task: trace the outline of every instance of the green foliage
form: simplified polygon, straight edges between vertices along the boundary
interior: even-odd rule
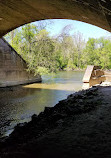
[[[102,67],[104,69],[111,69],[111,41],[108,39],[102,38],[96,39],[90,38],[92,39],[89,39],[86,45],[86,48],[84,49],[84,53],[86,57],[85,63],[87,64],[85,65],[98,65]]]
[[[27,63],[28,65],[28,71],[32,71],[35,72],[35,76],[38,72],[40,74],[44,74],[53,72],[57,72],[59,70],[67,70],[82,69],[86,67],[88,65],[97,65],[101,66],[106,69],[111,69],[111,42],[109,39],[101,38],[97,39],[91,38],[90,37],[86,44],[84,40],[82,34],[78,32],[76,33],[72,36],[70,34],[70,30],[71,30],[69,25],[63,28],[63,29],[60,34],[56,37],[50,37],[50,35],[48,31],[47,31],[44,26],[41,30],[40,27],[33,24],[28,24],[26,25],[13,31],[6,35],[6,39],[23,58]]]

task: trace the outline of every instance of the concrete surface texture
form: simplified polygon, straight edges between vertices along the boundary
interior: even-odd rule
[[[83,89],[84,89],[88,88],[97,84],[101,84],[103,82],[110,82],[111,84],[111,71],[109,70],[105,70],[101,69],[101,67],[100,66],[88,65],[85,72],[83,79]]]
[[[34,74],[32,73],[30,73],[26,71],[27,67],[27,66],[26,62],[22,59],[20,55],[18,55],[16,51],[6,42],[4,38],[1,38],[0,41],[0,87],[12,86],[22,84],[24,84],[36,82],[40,82],[41,80],[41,79],[40,75],[34,76]]]
[[[107,71],[102,70],[100,66],[88,65],[83,78],[83,89],[86,89],[97,84],[99,84],[105,81],[111,82],[111,73],[109,70],[108,73],[109,71],[109,76],[104,73]]]
[[[3,0],[5,1],[0,1],[0,35],[1,37],[7,33],[8,32],[24,24],[35,21],[39,20],[48,19],[55,19],[59,18],[64,19],[70,19],[77,20],[96,25],[109,31],[111,31],[111,1],[109,0],[18,0]]]

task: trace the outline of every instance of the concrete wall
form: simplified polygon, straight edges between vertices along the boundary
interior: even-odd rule
[[[101,67],[92,65],[88,65],[83,78],[83,89],[84,89],[88,88],[97,84],[99,84],[105,81],[107,81],[108,78],[107,78],[104,70],[101,70]]]
[[[34,76],[34,74],[32,73],[30,73],[26,71],[27,67],[27,66],[26,62],[22,59],[20,55],[18,55],[16,51],[7,43],[9,42],[6,42],[4,38],[1,38],[0,41],[0,87],[12,86],[22,84],[24,84],[36,82],[40,82],[41,80],[41,79],[40,75]]]

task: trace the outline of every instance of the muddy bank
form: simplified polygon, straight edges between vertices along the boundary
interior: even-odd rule
[[[38,115],[32,115],[32,121],[28,123],[22,124],[18,124],[15,128],[14,132],[7,138],[1,140],[0,145],[0,154],[1,158],[13,157],[13,158],[17,157],[20,158],[24,157],[29,158],[29,157],[38,158],[54,158],[58,157],[67,158],[81,157],[81,158],[85,157],[86,158],[110,157],[111,151],[110,152],[111,146],[111,135],[110,137],[111,131],[111,105],[110,101],[111,97],[111,87],[93,87],[93,88],[83,91],[78,92],[69,96],[66,100],[60,101],[56,106],[52,108],[46,107],[44,112],[43,112]]]

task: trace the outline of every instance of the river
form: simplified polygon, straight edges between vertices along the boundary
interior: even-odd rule
[[[14,126],[18,123],[26,122],[30,121],[32,115],[35,114],[39,115],[38,114],[43,111],[46,106],[52,107],[56,104],[57,104],[59,100],[62,100],[66,98],[69,94],[73,93],[82,89],[82,80],[84,73],[85,72],[73,71],[68,71],[70,72],[63,71],[65,72],[60,72],[54,76],[50,75],[46,75],[42,76],[42,83],[37,83],[23,86],[19,86],[10,88],[1,88],[0,91],[0,137],[10,134],[13,130]]]

